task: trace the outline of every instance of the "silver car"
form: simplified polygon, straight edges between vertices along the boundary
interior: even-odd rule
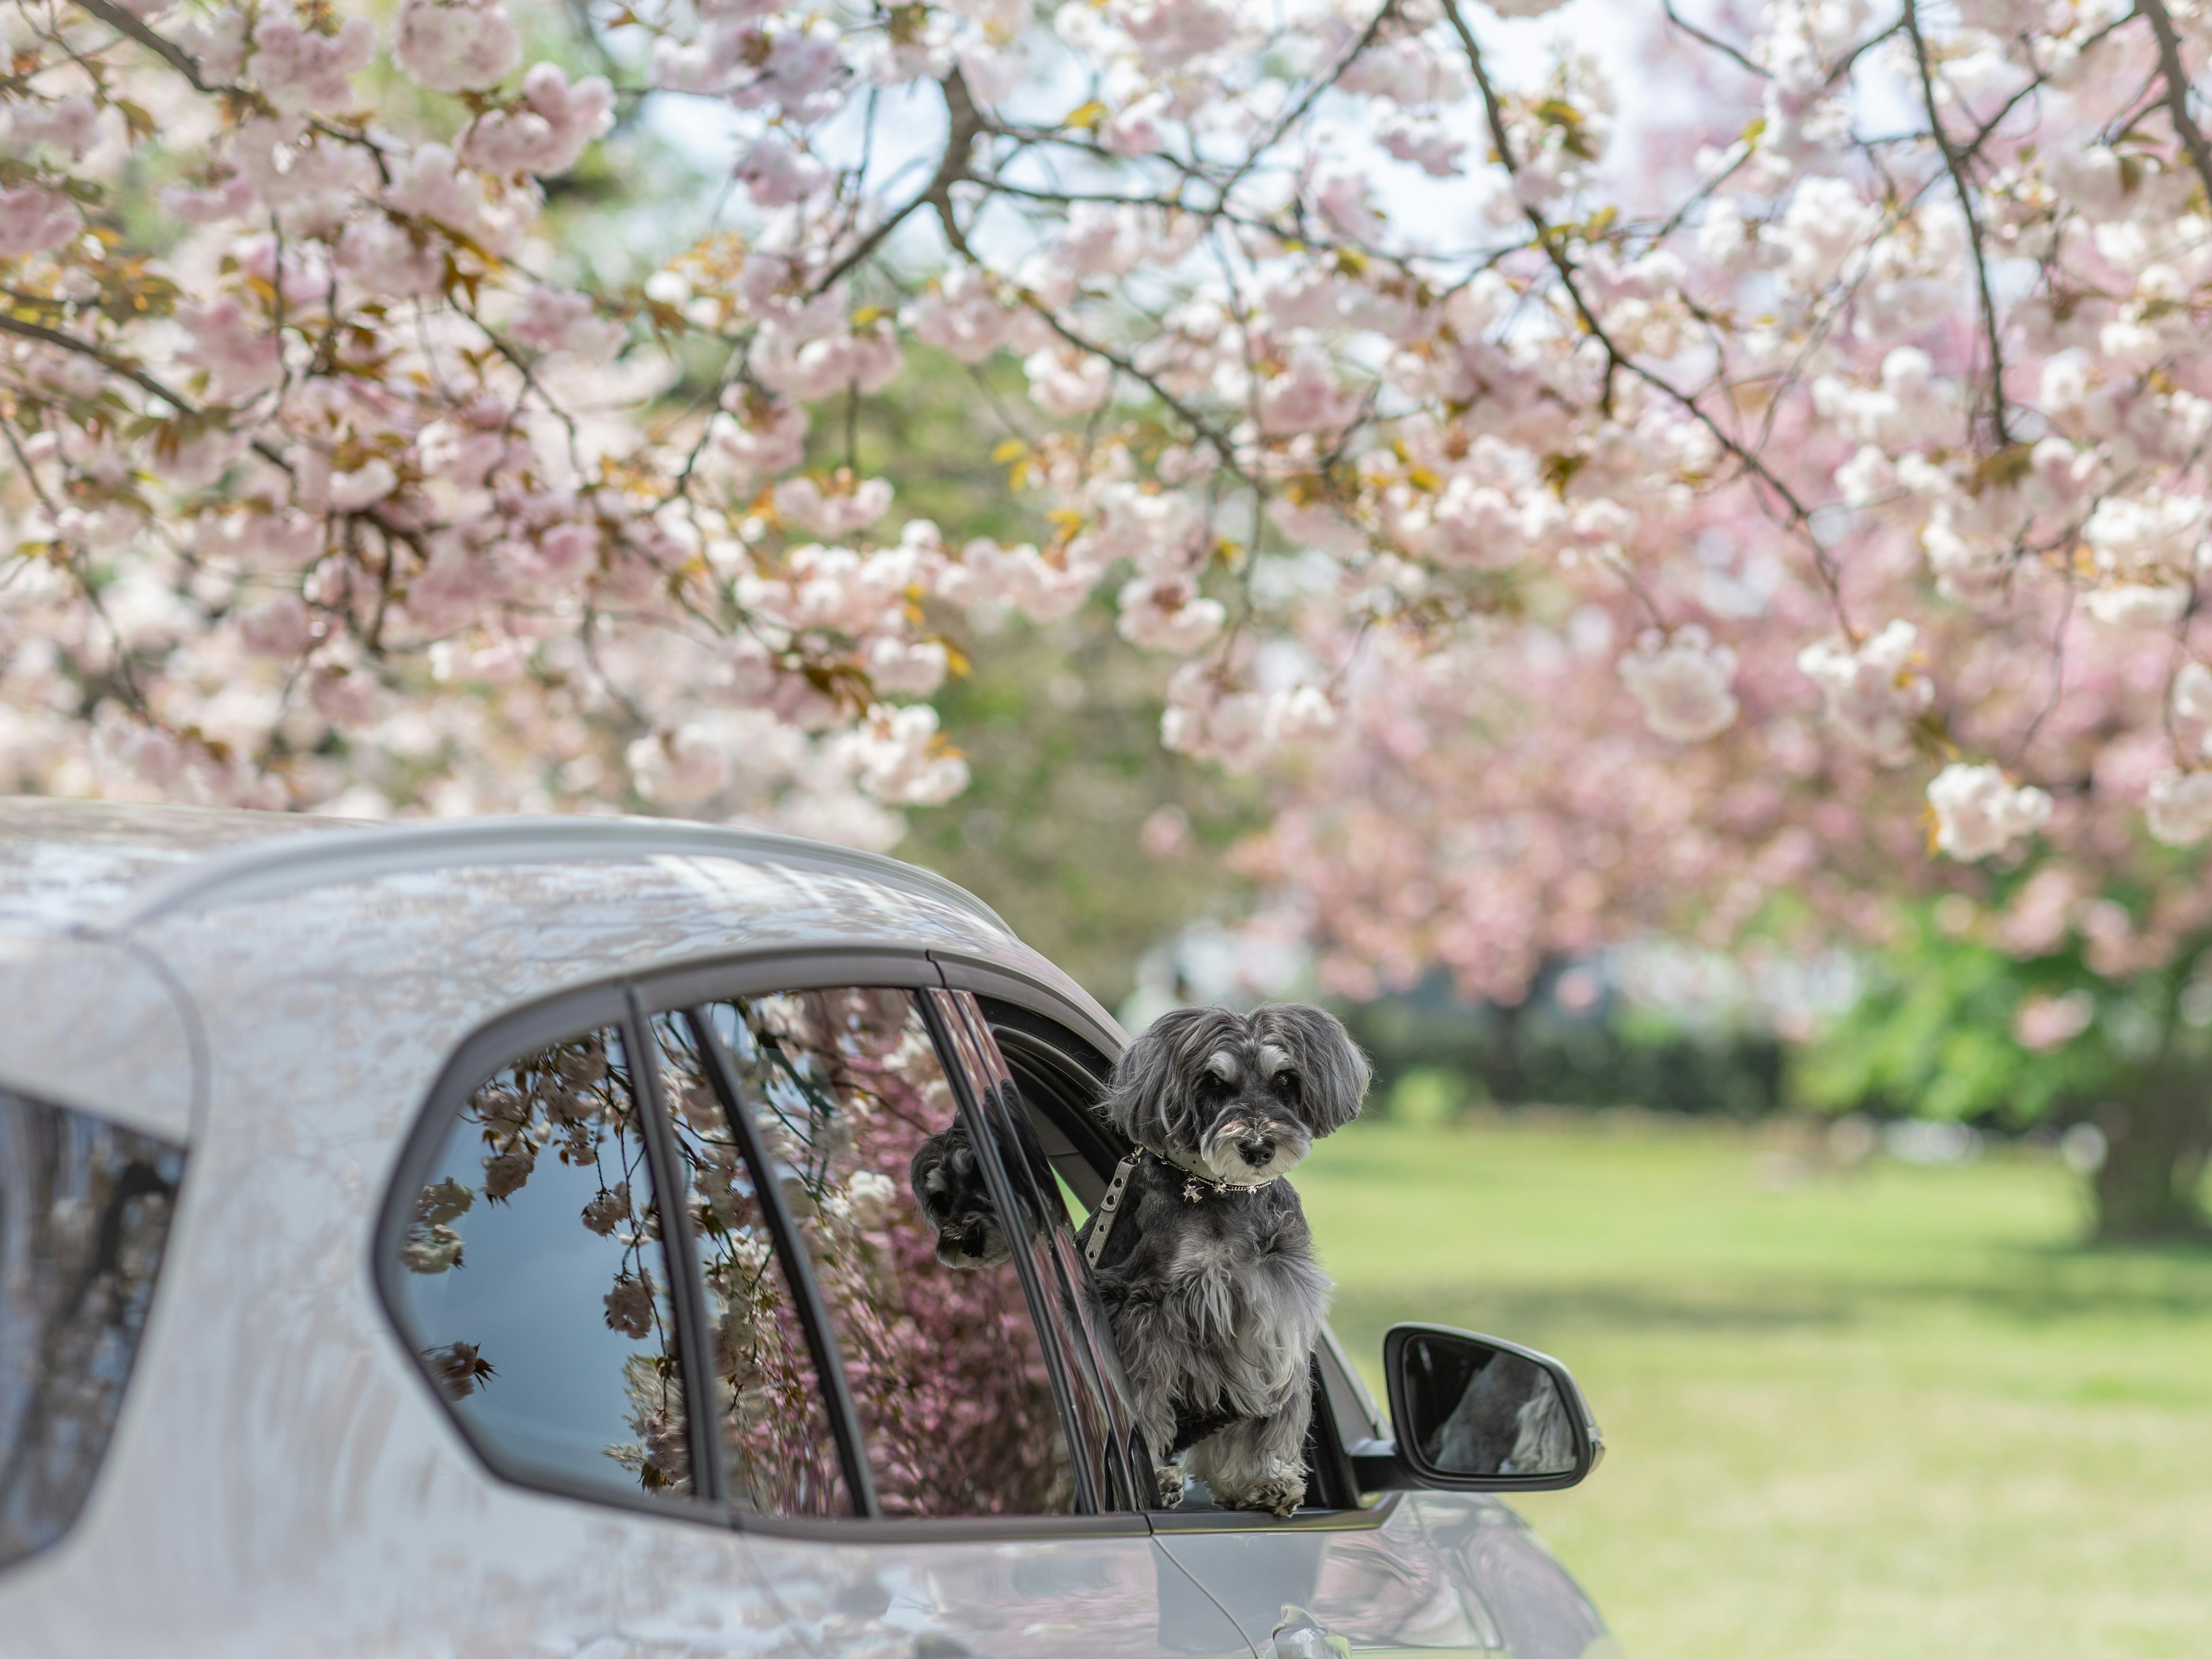
[[[1597,1613],[1498,1492],[1572,1484],[1600,1455],[1595,1425],[1563,1368],[1511,1345],[1431,1327],[1397,1327],[1383,1356],[1397,1437],[1333,1339],[1316,1357],[1310,1506],[1288,1520],[1215,1509],[1194,1483],[1176,1509],[1156,1510],[1074,1231],[1125,1150],[1088,1109],[1124,1037],[1109,1014],[974,898],[926,872],[830,846],[669,821],[513,819],[368,827],[239,812],[26,800],[0,806],[0,1656],[1038,1656],[1475,1654],[1574,1659],[1614,1652]],[[963,1121],[1007,1240],[988,1267],[956,1272],[914,1204],[907,1165],[923,1138]]]

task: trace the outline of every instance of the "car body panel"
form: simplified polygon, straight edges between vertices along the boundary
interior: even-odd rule
[[[1255,1648],[1265,1648],[1279,1626],[1302,1613],[1329,1635],[1344,1638],[1352,1652],[1386,1654],[1416,1650],[1437,1655],[1495,1655],[1504,1647],[1484,1600],[1472,1584],[1448,1571],[1437,1558],[1422,1523],[1419,1495],[1387,1494],[1373,1516],[1216,1526],[1209,1516],[1163,1519],[1162,1546],[1214,1595]]]
[[[191,1138],[200,1084],[199,1047],[191,1005],[157,961],[131,945],[110,940],[0,931],[0,1009],[7,1010],[7,1040],[0,1045],[0,1084],[60,1104],[84,1108],[127,1127],[182,1144]]]
[[[1053,1534],[1049,1523],[1036,1523],[1019,1536],[954,1542],[820,1543],[755,1537],[754,1560],[771,1591],[817,1652],[828,1656],[975,1656],[975,1659],[1249,1659],[1253,1650],[1223,1610],[1156,1540],[1145,1535]]]
[[[120,1656],[624,1655],[988,1656],[1264,1653],[1285,1605],[1306,1607],[1360,1649],[1562,1654],[1574,1609],[1516,1613],[1530,1596],[1588,1605],[1502,1504],[1432,1494],[1395,1498],[1379,1524],[1313,1528],[1221,1516],[1219,1530],[1028,1521],[996,1537],[865,1530],[829,1538],[724,1525],[715,1515],[551,1496],[496,1479],[477,1456],[398,1335],[376,1292],[370,1249],[382,1194],[433,1085],[471,1034],[512,1010],[582,986],[696,964],[901,962],[900,983],[943,976],[1036,1006],[1109,1054],[1123,1041],[1110,1016],[978,903],[904,866],[698,827],[603,827],[596,853],[550,831],[538,857],[523,826],[489,863],[442,862],[410,839],[490,854],[441,825],[405,834],[246,814],[16,802],[0,805],[0,1003],[11,1015],[3,1079],[189,1142],[187,1176],[140,1358],[103,1471],[77,1526],[55,1547],[0,1574],[0,1659]]]

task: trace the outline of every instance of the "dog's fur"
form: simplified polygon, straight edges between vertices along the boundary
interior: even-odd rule
[[[1153,1457],[1160,1503],[1178,1504],[1184,1480],[1177,1454],[1222,1507],[1291,1514],[1304,1499],[1306,1479],[1303,1452],[1311,1413],[1310,1359],[1329,1293],[1296,1193],[1278,1177],[1303,1160],[1313,1141],[1356,1117],[1368,1083],[1367,1061],[1335,1018],[1310,1005],[1281,1005],[1244,1016],[1213,1008],[1176,1009],[1164,1015],[1124,1052],[1099,1107],[1117,1130],[1154,1156],[1138,1160],[1096,1275],[1133,1395],[1132,1408]],[[1206,1170],[1221,1186],[1195,1182],[1168,1154]]]

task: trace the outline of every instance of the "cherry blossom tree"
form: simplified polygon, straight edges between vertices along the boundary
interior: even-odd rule
[[[16,787],[362,811],[639,805],[888,842],[898,807],[956,794],[965,776],[927,700],[958,662],[963,617],[1112,604],[1125,641],[1164,660],[1170,749],[1285,778],[1289,810],[1256,860],[1344,963],[1394,974],[1429,951],[1496,990],[1534,948],[1674,912],[1726,934],[1778,892],[1864,927],[1897,883],[1996,882],[2009,860],[2062,858],[2093,890],[2125,859],[2175,872],[2129,923],[2146,953],[2189,936],[2190,847],[2212,833],[2212,687],[2197,601],[2212,411],[2201,361],[2212,162],[2196,89],[2212,24],[2166,0],[1789,1],[1666,20],[1634,87],[1570,46],[1530,54],[1531,0],[1177,0],[580,3],[561,61],[524,61],[570,17],[465,0],[404,0],[388,15],[329,3],[22,0],[11,7],[0,216],[0,443],[17,537],[0,605],[6,766]],[[974,441],[1003,465],[1036,539],[975,538],[902,514],[892,479],[865,475],[849,434],[920,353],[1019,362],[1029,398],[1010,407],[979,372]],[[601,279],[606,222],[550,212],[548,192],[616,121],[676,132],[728,179],[641,280]],[[1393,878],[1339,863],[1362,817]]]

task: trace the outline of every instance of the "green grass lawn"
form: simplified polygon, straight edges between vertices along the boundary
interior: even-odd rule
[[[1382,1332],[1402,1318],[1442,1322],[1528,1342],[1563,1358],[1583,1382],[1609,1443],[1605,1464],[1583,1486],[1519,1504],[1605,1612],[1629,1659],[2193,1659],[2212,1653],[2212,1253],[2085,1250],[2080,1182],[2054,1161],[1997,1155],[1973,1166],[1812,1171],[1729,1129],[1513,1124],[1356,1127],[1322,1144],[1297,1179],[1325,1265],[1339,1282],[1334,1322],[1378,1389]]]

